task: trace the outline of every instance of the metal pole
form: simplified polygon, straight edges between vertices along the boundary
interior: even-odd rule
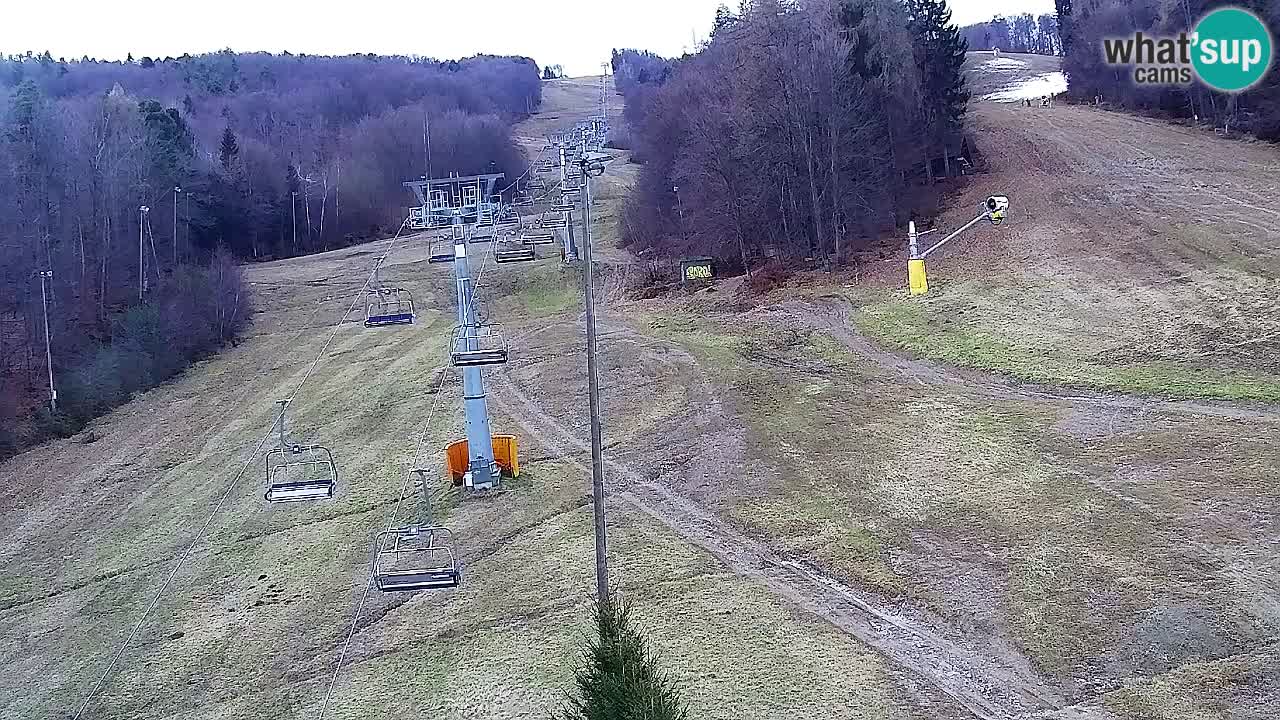
[[[51,355],[51,345],[46,286],[46,278],[52,279],[53,275],[52,271],[42,271],[39,273],[41,280],[42,300],[44,319],[44,328],[46,343],[46,354],[48,369],[51,412],[57,413],[57,399]]]
[[[673,191],[676,195],[681,227],[681,234],[684,239],[687,240],[687,232],[685,224],[685,218],[683,210],[682,200],[679,193],[679,186],[673,186]]]
[[[481,367],[468,366],[462,368],[465,423],[468,446],[470,482],[469,487],[479,490],[497,487],[502,479],[493,455],[491,430],[487,413],[487,400]],[[455,208],[452,227],[454,247],[454,270],[457,295],[457,322],[463,337],[457,339],[466,343],[465,350],[472,351],[478,349],[477,326],[474,308],[474,291],[468,263],[466,234],[462,225],[461,211]]]
[[[280,400],[276,402],[281,406],[278,422],[279,422],[279,433],[280,447],[282,448],[286,447],[285,438],[285,414],[289,400]]]
[[[417,475],[416,483],[419,488],[419,505],[417,515],[417,526],[420,528],[432,525],[431,510],[431,501],[429,488],[426,478],[427,469],[416,468],[412,471]]]
[[[593,505],[596,563],[597,601],[602,604],[609,601],[605,514],[605,504],[599,390],[597,359],[597,347],[593,277],[591,213],[591,180],[583,166],[584,194],[585,198],[583,251],[585,308],[587,344],[587,364],[591,429],[591,442]]]
[[[175,186],[174,191],[173,224],[173,262],[175,269],[178,261],[178,246],[177,223],[179,198],[182,191],[179,186]]]
[[[977,223],[989,217],[990,213],[985,211],[959,229],[950,234],[936,244],[927,249],[919,255],[919,259],[923,259],[929,254],[939,248],[943,245],[961,234]]]
[[[291,191],[292,236],[293,249],[296,255],[298,250],[297,241],[296,207],[296,191]]]
[[[145,281],[144,232],[145,216],[148,211],[147,206],[140,206],[139,225],[139,280],[138,289],[140,302],[144,301]]]
[[[565,262],[577,261],[577,249],[573,223],[573,210],[566,211],[566,236],[564,246],[564,258]]]

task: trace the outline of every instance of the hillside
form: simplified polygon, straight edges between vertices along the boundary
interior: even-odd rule
[[[1014,207],[1006,226],[980,229],[928,260],[934,293],[908,300],[902,246],[889,239],[847,272],[803,274],[762,296],[730,278],[712,290],[633,301],[623,290],[633,272],[624,253],[606,248],[600,292],[611,571],[699,718],[1268,718],[1280,699],[1278,499],[1270,471],[1280,465],[1280,422],[1268,324],[1275,320],[1276,149],[1084,107],[1029,108],[975,100],[969,111],[988,170],[961,185],[939,227],[957,227],[985,195],[1007,190]],[[504,493],[476,499],[447,491],[438,512],[455,533],[466,569],[460,590],[392,597],[366,591],[373,533],[387,526],[410,467],[440,467],[443,444],[461,435],[460,389],[443,350],[452,320],[452,282],[419,236],[399,239],[382,276],[413,291],[421,315],[415,326],[369,330],[346,312],[387,241],[248,268],[259,308],[247,340],[93,424],[92,433],[40,447],[1,466],[0,714],[31,719],[73,716],[140,619],[146,615],[83,718],[500,718],[545,717],[567,688],[593,580],[586,394],[577,275],[553,261],[485,267],[481,302],[512,338],[512,363],[486,375],[493,429],[521,437],[523,476]],[[279,508],[262,502],[262,452],[278,398],[294,395],[293,431],[336,452],[342,488],[333,503]],[[515,130],[532,147],[545,133],[590,115],[598,101],[596,78],[547,83],[542,110]],[[616,207],[637,171],[620,159],[599,180],[601,243],[616,239]],[[995,92],[1027,78],[1017,67],[985,79]]]

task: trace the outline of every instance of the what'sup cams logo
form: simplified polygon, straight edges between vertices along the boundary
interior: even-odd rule
[[[1226,7],[1207,13],[1194,27],[1191,33],[1181,33],[1173,37],[1153,37],[1140,32],[1131,37],[1109,38],[1103,41],[1104,60],[1110,65],[1133,67],[1134,83],[1145,85],[1189,85],[1195,77],[1211,88],[1225,92],[1241,92],[1257,84],[1266,74],[1272,63],[1274,51],[1273,36],[1260,18],[1250,11],[1235,7]]]

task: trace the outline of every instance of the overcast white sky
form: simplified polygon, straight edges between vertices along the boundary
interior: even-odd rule
[[[529,55],[540,64],[563,64],[572,75],[598,74],[600,63],[608,60],[611,48],[636,47],[671,57],[690,47],[694,37],[705,38],[720,0],[317,0],[302,2],[274,0],[223,0],[197,3],[166,0],[7,0],[0,32],[0,53],[49,50],[54,57],[122,59],[127,55],[160,57],[211,51],[227,47],[237,50],[329,54],[368,52],[454,58],[480,53]],[[994,14],[1053,12],[1053,0],[951,0],[954,18],[961,25],[990,19]]]

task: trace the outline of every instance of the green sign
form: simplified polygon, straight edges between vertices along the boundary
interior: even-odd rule
[[[682,280],[686,282],[695,281],[702,281],[706,282],[714,280],[714,266],[712,258],[700,258],[681,261],[681,270]]]

